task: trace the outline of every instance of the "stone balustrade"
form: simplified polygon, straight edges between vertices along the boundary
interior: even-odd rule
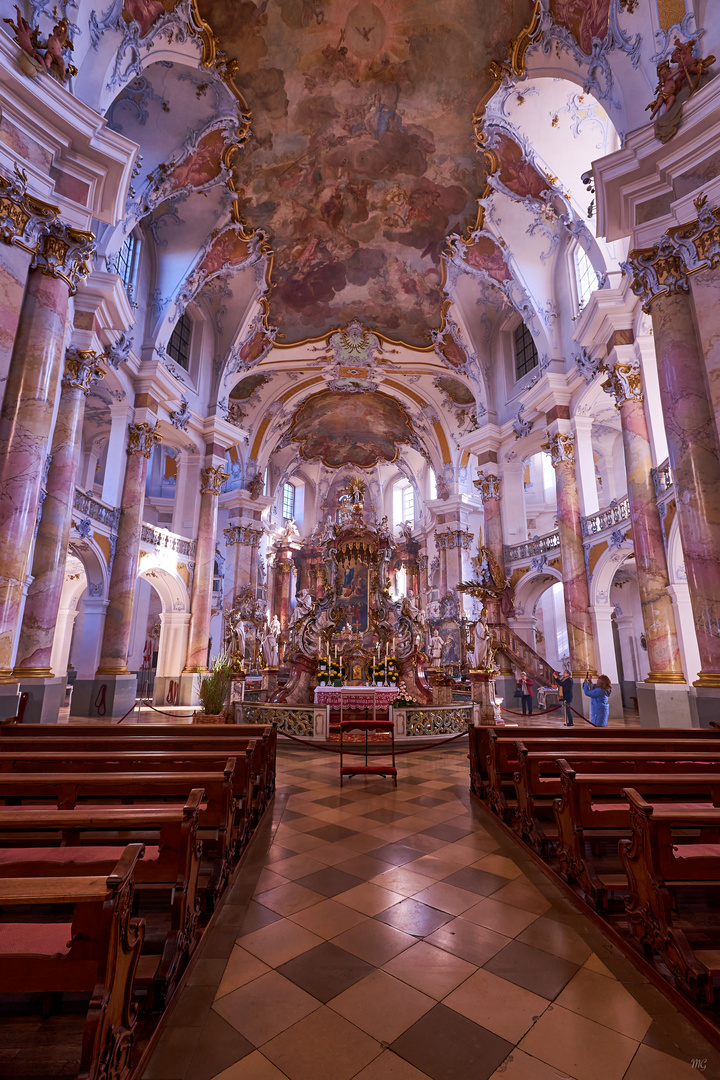
[[[537,537],[516,545],[503,545],[503,551],[506,564],[510,563],[528,561],[551,552],[556,554],[560,548],[559,532],[555,531],[540,537]]]

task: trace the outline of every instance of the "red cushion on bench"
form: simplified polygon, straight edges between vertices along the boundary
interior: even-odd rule
[[[687,859],[713,857],[720,858],[720,844],[684,844],[680,845],[673,845],[673,850],[677,858]]]
[[[69,950],[69,944],[72,934],[72,923],[31,923],[0,923],[0,955],[34,955],[45,956],[66,955]]]

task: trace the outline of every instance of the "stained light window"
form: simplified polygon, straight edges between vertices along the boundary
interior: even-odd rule
[[[133,234],[129,234],[125,239],[117,255],[115,262],[116,271],[121,278],[127,292],[132,292],[132,288],[134,283],[136,259],[139,246],[138,240]]]

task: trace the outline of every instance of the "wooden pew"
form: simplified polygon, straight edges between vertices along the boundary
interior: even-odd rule
[[[487,800],[491,809],[505,820],[510,820],[514,811],[515,785],[514,778],[518,770],[518,745],[524,746],[529,753],[546,753],[548,760],[556,760],[570,753],[615,752],[634,754],[642,746],[642,752],[652,752],[655,747],[677,751],[678,755],[701,753],[712,755],[720,752],[720,743],[712,736],[708,739],[665,738],[661,740],[644,740],[639,744],[630,736],[603,738],[599,740],[591,735],[589,739],[574,737],[567,741],[564,737],[521,740],[502,736],[491,738],[489,755],[487,761]]]
[[[53,876],[60,869],[65,877],[109,874],[130,838],[145,845],[145,857],[135,866],[135,899],[139,913],[144,915],[147,923],[141,965],[149,1006],[161,1010],[172,994],[198,941],[200,847],[197,837],[199,815],[204,793],[200,788],[192,790],[185,804],[132,807],[82,807],[66,810],[25,807],[0,809],[0,879],[21,874],[26,877]],[[150,904],[142,903],[147,894]],[[163,901],[158,910],[158,897]]]
[[[66,750],[8,752],[0,749],[0,778],[7,773],[46,772],[50,773],[119,771],[124,773],[167,772],[180,771],[186,773],[224,768],[231,759],[235,763],[231,777],[233,797],[236,803],[236,817],[234,833],[233,859],[237,858],[249,835],[258,814],[257,778],[263,767],[263,757],[260,745],[254,740],[249,740],[243,756],[230,759],[221,749],[184,752],[183,748],[147,751],[141,749],[115,751],[112,745],[103,750],[81,751],[70,748]]]
[[[107,750],[141,750],[145,753],[165,751],[216,750],[226,757],[232,754],[241,759],[251,741],[257,743],[252,761],[254,771],[253,782],[254,795],[250,802],[258,816],[272,798],[275,788],[277,725],[240,725],[229,728],[235,733],[232,739],[217,738],[208,731],[227,731],[223,724],[200,729],[185,725],[152,725],[163,730],[161,735],[146,735],[144,727],[130,728],[108,739],[92,725],[76,725],[77,733],[68,734],[64,729],[70,725],[33,725],[47,733],[41,739],[42,749],[51,752],[69,751],[102,753]],[[24,734],[16,738],[11,735],[0,739],[0,753],[28,752],[27,729],[23,728]],[[112,730],[117,731],[120,725],[113,725]],[[177,732],[183,732],[182,738],[176,737]]]
[[[235,801],[232,794],[232,777],[235,770],[235,758],[230,758],[222,771],[160,772],[126,773],[115,772],[9,773],[0,774],[0,805],[46,805],[69,810],[89,803],[98,807],[143,805],[184,802],[192,788],[204,788],[205,800],[199,813],[199,836],[203,841],[203,854],[210,862],[209,870],[203,876],[206,909],[211,910],[225,885],[235,861],[236,833]]]
[[[471,785],[473,791],[479,798],[485,798],[487,794],[488,777],[487,764],[493,743],[499,739],[506,739],[511,742],[544,739],[555,739],[570,740],[594,738],[600,740],[619,738],[630,738],[639,742],[680,738],[707,740],[720,737],[705,729],[671,728],[665,729],[608,727],[604,729],[594,729],[586,724],[578,725],[568,729],[560,725],[544,727],[527,725],[510,726],[498,729],[491,726],[470,727],[469,732],[469,741]]]
[[[523,742],[517,742],[516,747],[517,764],[513,779],[515,798],[513,822],[521,836],[542,854],[547,852],[549,838],[545,822],[554,822],[553,803],[562,793],[561,771],[556,750],[529,750]],[[590,773],[670,772],[674,774],[716,771],[720,768],[720,746],[714,747],[710,753],[701,742],[697,742],[698,751],[687,749],[687,744],[663,744],[663,749],[648,750],[645,743],[641,751],[628,744],[621,750],[576,748],[577,743],[565,748],[566,758],[579,772]]]
[[[60,865],[53,876],[41,878],[13,877],[0,880],[0,989],[15,996],[23,994],[82,993],[90,998],[79,1056],[78,1077],[90,1080],[128,1080],[131,1072],[131,1051],[137,1010],[131,1003],[131,988],[144,937],[144,922],[132,918],[133,872],[144,851],[141,845],[129,845],[108,876],[64,877]],[[67,912],[63,923],[47,919],[47,905],[59,906]]]
[[[622,791],[630,785],[651,801],[720,806],[720,775],[716,764],[694,765],[696,771],[676,772],[671,765],[646,772],[649,766],[639,766],[637,771],[611,773],[583,772],[578,764],[560,760],[562,797],[553,801],[558,834],[557,857],[560,875],[569,883],[577,884],[597,910],[606,910],[609,895],[613,890],[627,891],[627,880],[617,853],[618,842],[630,835],[630,806]]]
[[[681,988],[698,1003],[713,1004],[715,999],[714,980],[720,977],[720,927],[716,925],[717,897],[720,886],[720,809],[659,806],[648,803],[637,790],[628,786],[624,792],[629,801],[632,839],[620,841],[620,855],[628,878],[629,894],[625,907],[633,942],[648,954],[657,954]],[[699,911],[698,894],[705,904]]]

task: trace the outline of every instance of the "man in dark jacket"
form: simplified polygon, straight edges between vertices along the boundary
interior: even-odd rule
[[[562,697],[565,715],[565,726],[574,726],[573,721],[573,716],[570,707],[573,697],[573,690],[574,682],[570,671],[566,669],[558,680],[558,685],[562,693]]]

